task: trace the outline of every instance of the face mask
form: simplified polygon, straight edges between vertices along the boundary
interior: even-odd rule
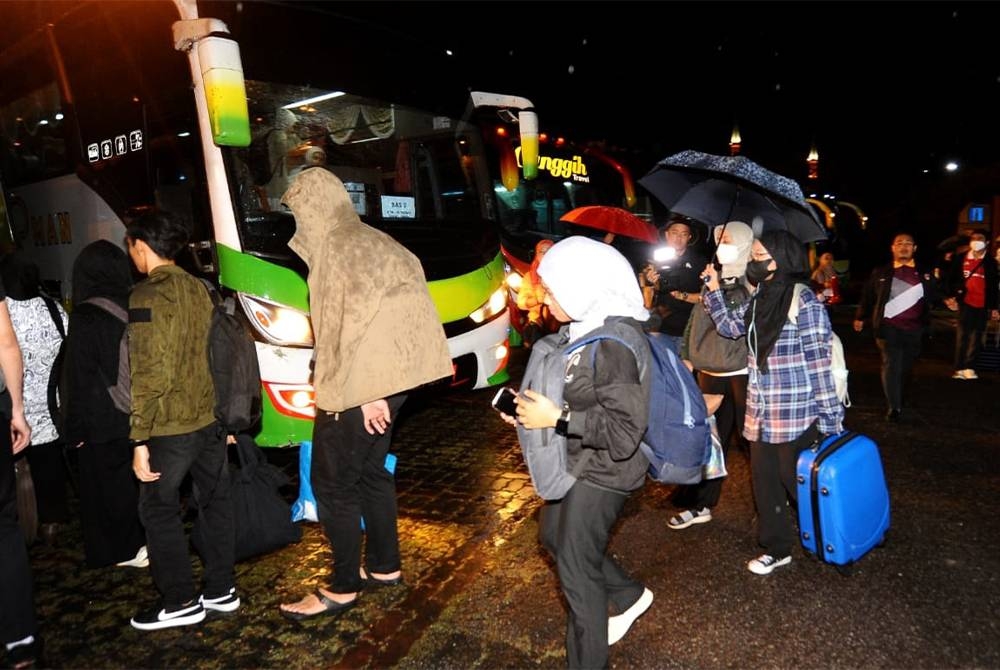
[[[752,260],[747,264],[746,275],[748,281],[755,285],[759,284],[767,278],[773,272],[767,268],[771,264],[771,259],[764,261]]]
[[[736,246],[728,243],[722,243],[717,246],[716,255],[718,262],[722,265],[726,265],[734,263],[738,257],[738,250]]]
[[[971,249],[976,252],[984,251],[986,245],[985,241],[977,240],[973,240],[970,244]]]

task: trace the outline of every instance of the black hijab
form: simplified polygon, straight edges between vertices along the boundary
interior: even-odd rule
[[[787,319],[795,283],[808,281],[808,260],[804,244],[787,231],[781,230],[764,231],[758,239],[774,260],[777,267],[772,277],[759,284],[745,315],[748,343],[755,353],[758,368],[762,374],[767,372],[767,359]]]
[[[37,265],[30,261],[25,260],[15,253],[5,257],[0,265],[0,274],[6,294],[11,300],[23,301],[30,300],[40,296],[40,274]]]
[[[72,276],[72,300],[75,305],[91,297],[100,296],[111,298],[123,306],[127,306],[128,298],[132,285],[132,278],[130,262],[124,250],[119,246],[107,240],[98,240],[85,246],[74,262]]]

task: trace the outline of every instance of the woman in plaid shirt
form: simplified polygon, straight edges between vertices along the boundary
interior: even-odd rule
[[[714,266],[708,265],[703,275],[709,289],[702,298],[720,334],[729,337],[747,336],[749,381],[744,435],[751,443],[751,475],[758,519],[758,541],[765,553],[747,563],[749,571],[763,575],[791,562],[791,550],[796,538],[786,499],[796,500],[796,464],[799,453],[821,436],[841,432],[844,408],[837,398],[831,369],[832,349],[832,327],[826,310],[808,287],[800,292],[797,322],[787,318],[796,283],[808,284],[808,263],[804,245],[787,231],[766,231],[752,245],[751,261],[747,265],[747,279],[757,286],[749,300],[733,311],[727,310]]]

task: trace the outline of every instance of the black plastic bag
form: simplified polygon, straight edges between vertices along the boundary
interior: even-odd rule
[[[235,533],[235,560],[240,561],[278,549],[301,540],[301,527],[292,521],[291,506],[282,495],[280,489],[291,484],[289,477],[278,468],[268,462],[266,456],[249,435],[242,434],[237,437],[235,448],[240,464],[230,463],[231,495]],[[191,539],[200,554],[203,538],[196,532]]]

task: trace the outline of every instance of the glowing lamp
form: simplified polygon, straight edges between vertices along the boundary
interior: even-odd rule
[[[245,84],[238,45],[235,41],[221,36],[212,36],[198,40],[197,47],[204,85],[208,113],[215,144],[222,146],[248,147],[251,139]]]
[[[524,178],[529,180],[538,177],[539,146],[538,121],[535,111],[523,110],[518,113],[520,129],[521,161]]]

